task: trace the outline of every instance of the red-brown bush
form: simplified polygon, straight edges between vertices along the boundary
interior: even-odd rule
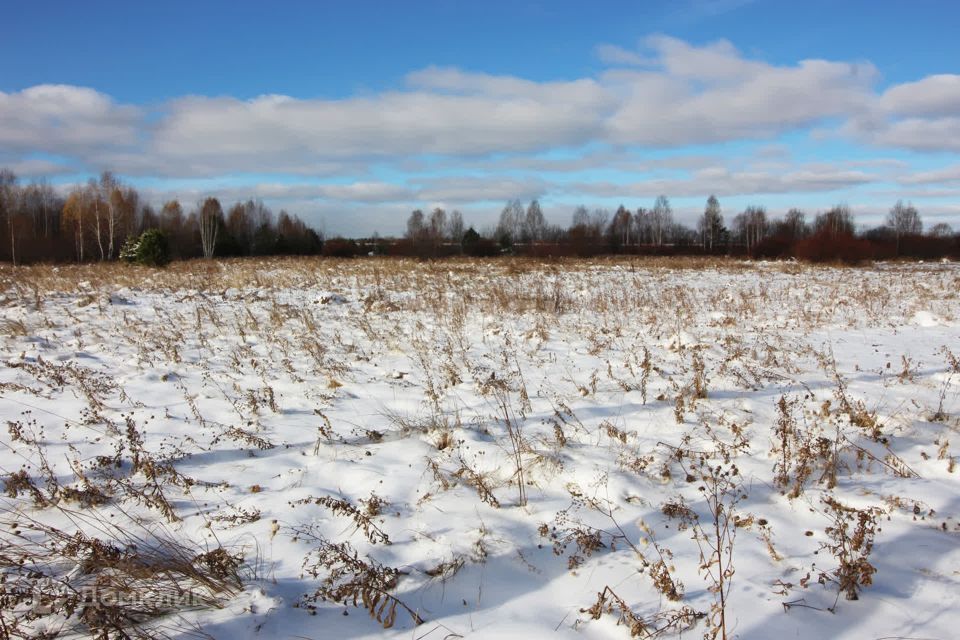
[[[822,231],[814,235],[799,241],[793,246],[793,253],[796,258],[812,262],[827,262],[838,261],[848,263],[856,263],[873,259],[875,255],[875,246],[867,240],[860,239],[850,234],[841,234],[833,235],[826,231]]]

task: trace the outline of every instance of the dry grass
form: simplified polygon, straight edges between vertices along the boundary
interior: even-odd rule
[[[17,511],[4,511],[0,519],[0,573],[0,620],[4,638],[34,638],[40,629],[44,638],[85,634],[98,637],[149,638],[168,637],[184,625],[174,617],[192,609],[220,607],[241,589],[242,556],[221,547],[207,549],[191,546],[170,531],[135,520],[118,521],[94,510],[75,511],[57,510],[68,525],[58,527]]]
[[[511,521],[531,540],[543,539],[574,577],[605,555],[620,554],[612,564],[645,574],[641,585],[606,587],[583,613],[593,620],[612,613],[635,637],[659,637],[705,623],[710,637],[727,638],[735,545],[757,545],[761,556],[800,572],[803,554],[834,557],[837,567],[818,574],[824,584],[851,599],[871,585],[878,507],[847,505],[850,488],[879,478],[905,488],[931,466],[954,473],[949,433],[957,430],[952,376],[960,374],[956,355],[944,346],[937,365],[936,402],[885,406],[857,378],[876,377],[875,389],[930,395],[931,367],[906,354],[892,354],[889,369],[862,371],[802,337],[817,332],[900,327],[920,311],[956,322],[960,273],[951,265],[885,265],[879,269],[743,262],[712,258],[446,260],[275,258],[174,263],[165,269],[110,265],[0,267],[0,335],[5,346],[0,391],[19,403],[3,447],[16,466],[2,469],[9,506],[3,525],[3,625],[25,637],[34,624],[55,615],[63,632],[152,637],[183,606],[171,594],[188,594],[189,607],[219,607],[241,589],[242,558],[220,545],[199,549],[148,520],[175,527],[186,521],[248,533],[263,518],[282,529],[265,499],[280,487],[292,515],[291,535],[310,544],[302,576],[314,580],[299,604],[309,611],[347,601],[386,626],[424,620],[399,589],[408,583],[453,580],[467,561],[486,563],[499,535],[482,525],[474,547],[433,557],[421,574],[383,564],[374,556],[410,545],[410,526],[396,521],[422,509],[461,506]],[[227,453],[237,466],[290,452],[308,468],[377,468],[375,454],[409,438],[417,453],[406,463],[420,483],[416,497],[339,485],[339,478],[320,475],[303,491],[279,469],[268,478],[193,477],[182,470],[195,457]],[[739,468],[750,464],[752,486],[776,487],[762,507],[790,512],[825,491],[826,543],[771,527],[752,506]],[[120,357],[134,379],[148,377],[165,396],[161,407],[146,392],[131,398],[127,381],[87,362],[96,357],[111,366]],[[405,402],[362,416],[344,414],[368,383]],[[101,605],[88,597],[93,584],[117,601],[137,600],[137,608]],[[660,600],[688,603],[675,610],[629,605]],[[455,523],[447,536],[460,542],[476,534]],[[128,528],[110,521],[106,512],[130,515]],[[68,514],[72,527],[51,524],[49,514]],[[920,272],[924,287],[903,284]],[[683,533],[667,539],[656,526]]]

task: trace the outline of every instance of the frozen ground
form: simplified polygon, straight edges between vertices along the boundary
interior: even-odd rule
[[[158,532],[197,551],[221,548],[243,557],[243,586],[218,594],[222,608],[185,610],[139,629],[227,638],[536,638],[699,637],[719,623],[721,594],[728,638],[955,638],[960,627],[960,383],[960,269],[954,264],[887,265],[853,269],[793,265],[656,261],[441,263],[290,260],[179,264],[161,272],[113,266],[0,270],[0,405],[4,543],[44,540],[51,530],[110,537],[109,521],[126,531]],[[50,611],[7,588],[1,617],[23,633],[96,627],[79,612]],[[66,584],[90,570],[81,556],[46,565],[46,584]],[[314,597],[336,592],[347,604]]]

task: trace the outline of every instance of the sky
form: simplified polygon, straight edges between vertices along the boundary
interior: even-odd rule
[[[253,197],[296,214],[329,235],[398,234],[412,209],[459,209],[478,230],[494,224],[507,199],[539,199],[550,222],[567,226],[574,208],[650,207],[660,193],[669,197],[678,220],[693,225],[708,196],[715,193],[728,220],[749,205],[763,205],[775,217],[796,206],[811,215],[839,203],[848,204],[861,225],[879,224],[898,198],[915,203],[927,227],[942,221],[960,229],[960,6],[956,1],[822,0],[525,1],[381,0],[279,2],[206,0],[153,2],[0,0],[0,163],[25,181],[44,180],[64,190],[110,169],[156,205],[175,197],[188,207],[210,194],[227,204]]]

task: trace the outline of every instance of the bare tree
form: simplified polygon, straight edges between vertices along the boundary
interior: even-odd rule
[[[0,215],[5,220],[10,240],[11,256],[12,263],[16,266],[16,241],[19,228],[18,212],[19,204],[19,189],[16,175],[8,169],[0,169]]]
[[[515,199],[507,203],[501,213],[496,232],[497,237],[501,244],[507,246],[511,245],[520,240],[523,230],[525,219],[525,212],[522,204],[519,200]]]
[[[447,228],[446,233],[449,240],[457,245],[458,247],[462,245],[462,241],[464,233],[464,226],[463,217],[460,211],[455,209],[451,213],[447,221]]]
[[[656,200],[653,208],[650,213],[650,218],[653,236],[652,239],[654,244],[661,247],[665,242],[668,231],[673,224],[672,211],[668,198],[664,195],[659,195]]]
[[[159,229],[159,218],[153,206],[149,204],[145,204],[140,211],[139,220],[139,227],[138,231],[141,233],[149,229]]]
[[[114,190],[112,199],[115,215],[114,234],[118,245],[122,245],[128,238],[136,234],[139,224],[138,215],[140,211],[140,196],[136,189],[130,186],[121,186]]]
[[[806,222],[806,214],[801,210],[793,208],[788,211],[783,222],[785,228],[791,238],[796,239],[805,238],[808,234],[808,226]]]
[[[704,213],[700,220],[699,227],[703,247],[708,251],[712,252],[715,246],[719,244],[721,236],[723,232],[723,219],[719,202],[715,195],[711,195],[708,199],[705,208]]]
[[[934,225],[929,231],[929,236],[940,238],[947,238],[954,235],[952,227],[947,223],[940,222]]]
[[[54,229],[54,224],[58,209],[62,211],[62,203],[58,202],[54,189],[43,180],[38,183],[32,183],[23,188],[21,201],[24,215],[32,225],[31,231],[34,238],[40,238],[49,239]]]
[[[638,245],[647,244],[651,244],[652,242],[650,211],[642,207],[638,207],[633,217],[634,223],[634,232]]]
[[[199,226],[202,248],[204,257],[209,259],[213,257],[222,216],[222,208],[219,202],[216,198],[210,197],[204,201],[200,207],[199,218]]]
[[[106,258],[106,251],[104,247],[104,237],[106,225],[106,204],[101,200],[99,185],[92,177],[88,182],[86,188],[86,197],[89,205],[91,228],[99,253],[99,259],[103,262]]]
[[[435,251],[437,250],[444,239],[447,225],[447,215],[444,209],[437,207],[431,212],[428,229],[430,241]]]
[[[172,236],[180,235],[183,223],[183,208],[177,200],[170,200],[163,205],[160,214],[160,228],[166,233]]]
[[[415,243],[423,239],[425,232],[424,214],[422,210],[416,208],[410,215],[407,221],[407,225],[406,238]]]
[[[597,208],[593,212],[591,216],[590,224],[592,235],[599,239],[603,236],[603,234],[609,223],[611,216],[609,210],[601,208]]]
[[[574,227],[588,227],[590,223],[590,217],[588,209],[584,205],[580,205],[573,211],[571,226]]]
[[[765,207],[751,205],[746,208],[745,211],[735,217],[734,224],[736,232],[749,252],[766,236],[769,225]]]
[[[899,254],[901,237],[905,235],[919,235],[922,231],[922,223],[917,209],[910,203],[904,204],[902,200],[898,200],[894,206],[889,211],[886,222],[887,226],[891,227],[895,235],[896,241],[897,251]]]
[[[185,231],[192,234],[192,226],[186,226],[183,209],[179,201],[174,199],[166,202],[161,209],[159,216],[159,223],[160,229],[172,240],[171,244],[174,254],[181,256],[186,254],[188,241],[184,238]]]
[[[814,224],[814,231],[819,234],[824,234],[834,238],[843,235],[853,235],[855,228],[852,214],[849,206],[843,204],[835,206],[826,212],[817,215]]]
[[[99,193],[99,204],[102,204],[102,210],[98,205],[98,219],[102,216],[106,226],[107,240],[106,259],[111,260],[114,256],[114,252],[122,206],[117,194],[120,189],[119,183],[115,176],[109,171],[104,171],[97,186]],[[98,237],[103,232],[98,222]],[[102,236],[98,240],[102,246]]]
[[[614,215],[610,225],[609,232],[611,245],[615,250],[619,250],[624,247],[630,244],[632,224],[632,213],[622,205],[620,205]]]
[[[71,191],[64,206],[60,224],[64,230],[68,229],[73,233],[75,244],[75,251],[78,262],[84,262],[84,246],[85,242],[83,222],[89,214],[90,204],[90,190],[77,187]]]
[[[545,226],[545,220],[540,203],[537,199],[533,199],[527,207],[524,226],[524,234],[527,240],[532,243],[538,242],[542,239]]]
[[[230,235],[241,249],[243,253],[252,254],[255,243],[255,232],[253,220],[250,214],[251,209],[241,202],[236,202],[229,210],[227,214],[225,224],[227,233]]]

